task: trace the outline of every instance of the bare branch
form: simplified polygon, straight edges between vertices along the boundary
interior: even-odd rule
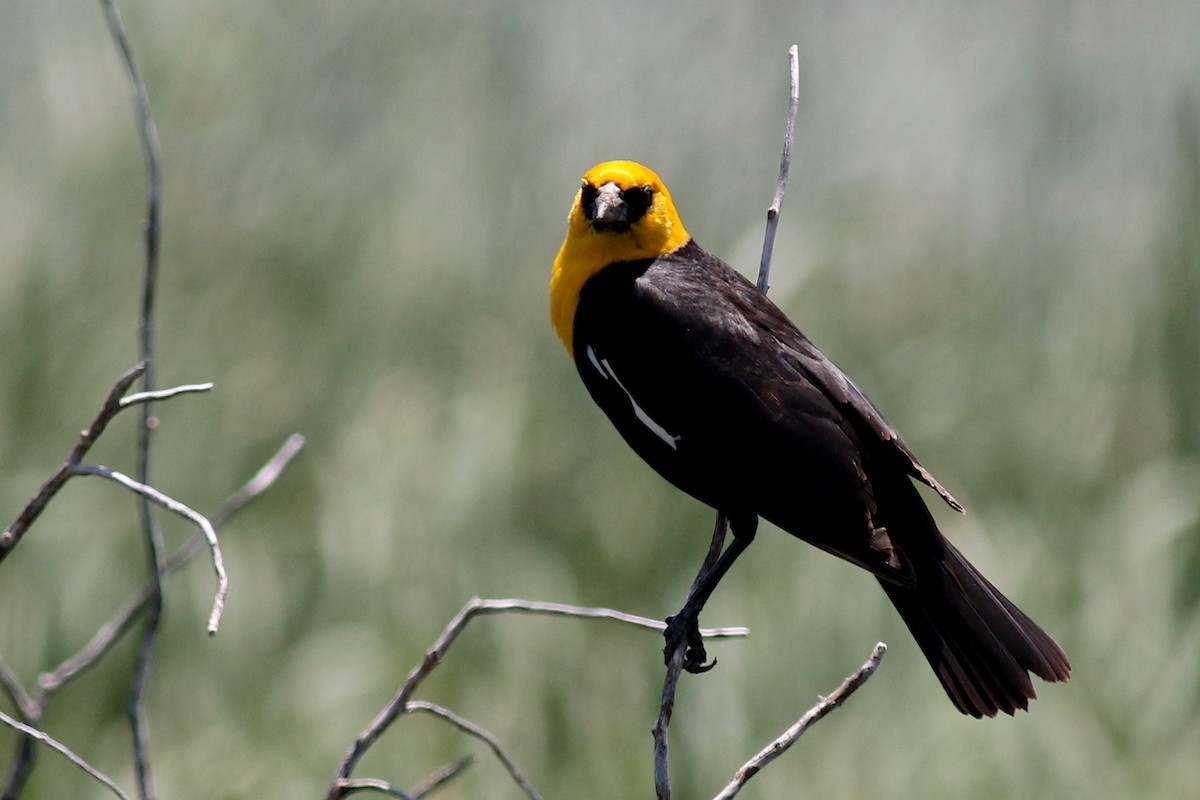
[[[861,667],[846,678],[838,688],[827,697],[822,698],[794,724],[746,763],[737,772],[733,780],[713,800],[729,800],[737,795],[750,779],[783,753],[813,725],[844,702],[873,675],[887,649],[886,644],[879,642],[875,646],[871,655]]]
[[[449,722],[463,732],[485,743],[509,773],[513,780],[531,800],[542,800],[540,795],[508,755],[496,737],[487,730],[444,708],[435,704],[422,701],[413,701],[407,704],[406,713],[421,711],[432,714]]]
[[[114,481],[131,490],[146,500],[187,519],[199,527],[208,542],[211,553],[217,584],[213,607],[209,617],[208,631],[211,636],[217,632],[228,589],[228,580],[215,531],[209,521],[200,513],[151,487],[134,480],[124,474],[101,465],[87,464],[73,466],[73,471],[78,474],[95,475]]]
[[[270,488],[280,475],[300,452],[307,442],[302,434],[292,434],[270,460],[240,489],[228,498],[210,518],[215,528],[219,527],[233,515]],[[178,557],[181,549],[168,562]],[[185,561],[190,555],[183,557]]]
[[[105,785],[121,800],[130,800],[112,780],[89,764],[64,745],[40,730],[21,723],[0,711],[0,721],[29,737],[37,740],[57,751],[93,778]]]
[[[664,622],[603,607],[586,607],[520,599],[492,599],[472,601],[482,604],[472,615],[513,612],[579,618],[606,619],[643,628],[661,631],[665,630],[666,626]],[[750,631],[744,627],[701,628],[701,635],[706,638],[717,639],[746,637]]]
[[[767,222],[757,283],[759,290],[765,293],[769,287],[769,272],[778,220],[787,185],[794,139],[794,129],[798,109],[799,89],[798,45],[793,45],[789,49],[790,99],[781,162],[775,195],[767,213]]]

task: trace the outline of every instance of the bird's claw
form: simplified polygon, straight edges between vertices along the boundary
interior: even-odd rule
[[[679,647],[685,647],[682,664],[683,669],[692,674],[701,674],[709,671],[717,664],[716,659],[707,664],[707,655],[699,629],[698,617],[682,612],[666,619],[664,658],[665,663],[669,664]]]

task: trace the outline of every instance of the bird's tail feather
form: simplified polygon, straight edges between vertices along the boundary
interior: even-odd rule
[[[881,585],[907,625],[952,701],[961,712],[977,717],[995,715],[999,710],[1009,714],[1028,707],[1028,701],[1036,697],[1029,671],[1050,682],[1067,681],[1072,667],[1058,644],[979,573],[935,528],[942,548],[925,550],[914,559],[915,580],[911,586],[880,580]]]

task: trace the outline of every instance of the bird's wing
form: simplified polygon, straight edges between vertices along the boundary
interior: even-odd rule
[[[909,474],[931,488],[950,506],[961,513],[964,507],[924,468],[896,430],[857,385],[800,332],[792,326],[791,336],[783,335],[780,343],[800,365],[805,374],[845,411],[853,414],[861,425],[871,431],[878,440],[891,448],[907,462]]]
[[[899,434],[867,396],[793,324],[779,308],[738,272],[693,244],[683,260],[687,267],[681,270],[678,263],[663,273],[671,276],[667,285],[648,282],[647,291],[655,294],[654,302],[670,306],[672,317],[692,325],[707,325],[711,336],[728,339],[719,349],[726,354],[747,354],[756,365],[771,364],[771,354],[782,356],[785,366],[774,367],[786,373],[786,365],[792,365],[806,380],[800,383],[790,400],[802,400],[809,384],[821,392],[852,423],[861,438],[873,437],[901,459],[910,475],[930,487],[951,507],[961,512],[964,508],[921,464]],[[777,378],[787,384],[789,376],[781,373]],[[731,367],[746,370],[747,364],[743,363]]]

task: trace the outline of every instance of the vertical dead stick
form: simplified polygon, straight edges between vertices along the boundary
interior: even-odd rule
[[[145,365],[143,386],[146,391],[154,391],[156,371],[154,312],[159,261],[160,213],[162,186],[160,145],[148,98],[148,94],[129,41],[115,0],[100,0],[111,35],[123,61],[133,93],[139,132],[147,175],[145,237],[145,264],[138,332],[141,357]],[[148,724],[142,706],[142,699],[149,674],[152,655],[155,649],[162,608],[162,537],[149,497],[143,496],[139,506],[143,524],[147,563],[152,589],[146,611],[145,624],[137,655],[127,708],[133,743],[134,764],[140,796],[145,800],[153,800],[156,794],[150,772]],[[151,443],[154,424],[150,403],[141,405],[141,424],[139,428],[137,481],[143,485],[151,484]]]
[[[775,195],[767,213],[767,220],[757,284],[760,291],[767,293],[769,286],[769,274],[778,220],[787,185],[794,139],[794,129],[798,110],[799,88],[798,46],[794,45],[789,48],[790,99],[785,132],[783,150]]]
[[[769,274],[778,219],[786,191],[794,140],[795,123],[798,109],[799,87],[798,46],[793,45],[788,49],[790,85],[789,103],[781,161],[775,193],[768,209],[766,229],[757,283],[759,290],[765,293],[769,290]],[[674,699],[686,643],[681,643],[667,665],[659,716],[654,728],[655,776],[656,791],[659,800],[670,800],[668,729],[673,711]],[[723,514],[717,511],[713,537],[708,554],[693,584],[693,591],[713,569],[722,551],[725,538],[726,520]]]

